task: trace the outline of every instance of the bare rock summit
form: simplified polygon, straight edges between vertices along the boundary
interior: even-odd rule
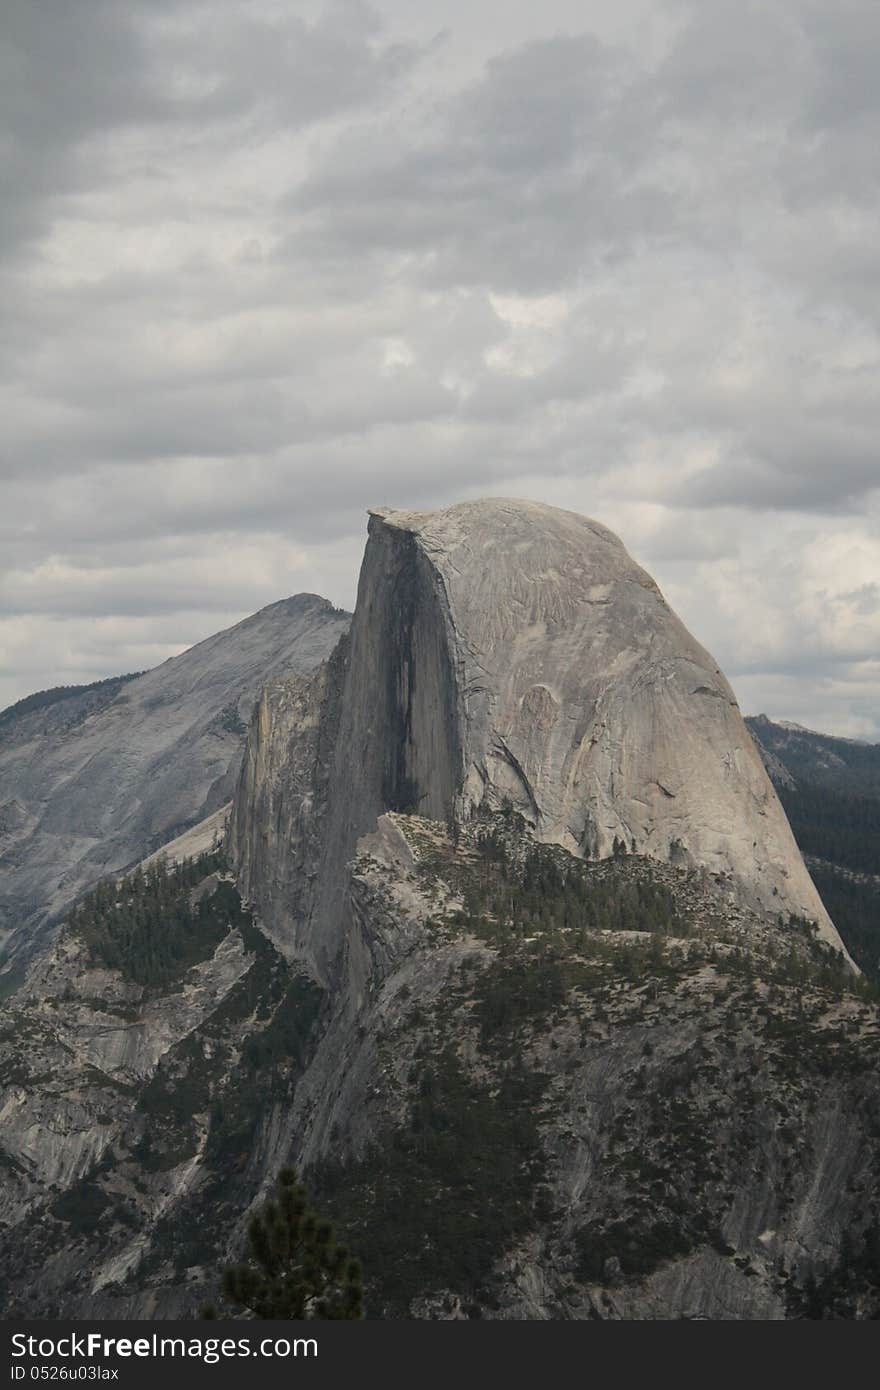
[[[372,510],[352,629],[319,672],[266,692],[251,731],[233,816],[230,847],[244,890],[276,930],[325,974],[344,943],[345,867],[384,811],[413,812],[435,820],[464,819],[477,808],[511,806],[525,818],[537,839],[590,859],[608,856],[615,848],[706,870],[753,910],[815,919],[822,940],[840,950],[843,945],[818,896],[730,686],[712,657],[692,638],[651,579],[609,529],[583,516],[534,502],[492,498],[429,513]]]

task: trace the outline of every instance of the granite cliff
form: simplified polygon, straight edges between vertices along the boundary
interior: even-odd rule
[[[411,811],[435,819],[467,819],[477,808],[510,806],[541,840],[588,858],[609,856],[616,842],[655,859],[697,866],[727,879],[744,904],[769,912],[807,916],[818,923],[820,937],[838,950],[843,946],[808,874],[781,806],[723,674],[668,607],[656,585],[608,529],[583,517],[536,503],[493,499],[426,514],[373,511],[350,636],[314,678],[266,691],[251,729],[228,844],[245,895],[325,978],[334,969],[344,942],[344,871],[358,840],[384,811]],[[295,885],[286,892],[278,874],[295,863]]]

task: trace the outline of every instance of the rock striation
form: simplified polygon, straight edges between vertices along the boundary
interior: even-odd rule
[[[586,859],[607,857],[617,844],[653,859],[699,867],[727,882],[744,904],[763,912],[812,918],[825,942],[839,950],[843,945],[816,891],[728,682],[614,534],[593,520],[534,502],[490,498],[431,513],[373,510],[350,636],[312,680],[280,683],[265,693],[251,731],[228,844],[245,894],[324,978],[332,973],[345,941],[345,870],[358,841],[386,810],[464,821],[478,808],[511,807],[539,838]]]

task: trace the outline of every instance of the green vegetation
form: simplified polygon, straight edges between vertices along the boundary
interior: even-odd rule
[[[803,1288],[789,1287],[789,1317],[817,1320],[853,1319],[860,1315],[860,1309],[873,1303],[875,1309],[880,1303],[880,1224],[871,1224],[859,1235],[850,1232],[845,1235],[838,1261],[818,1277],[810,1277]]]
[[[823,900],[851,955],[870,978],[880,983],[880,746],[831,737],[804,730],[786,730],[760,718],[746,721],[761,744],[774,754],[792,775],[797,786],[776,788],[801,851],[811,858],[810,871]]]
[[[644,874],[637,876],[611,875],[599,878],[590,864],[565,853],[557,847],[520,839],[516,817],[505,817],[500,824],[478,829],[475,838],[476,860],[467,870],[457,870],[465,908],[455,919],[458,925],[483,938],[497,940],[521,938],[536,933],[599,931],[657,931],[687,936],[688,927],[669,888],[653,876],[650,864],[643,860]],[[442,863],[426,861],[427,872],[444,868]],[[621,847],[615,861],[628,858]]]
[[[489,1085],[467,1075],[449,1044],[417,1063],[410,1077],[413,1100],[406,1124],[389,1128],[361,1161],[315,1173],[323,1207],[360,1251],[372,1276],[369,1286],[381,1316],[404,1316],[412,1299],[447,1286],[464,1295],[493,1297],[487,1287],[495,1261],[518,1236],[531,1228],[546,1197],[541,1184],[543,1167],[537,1118],[546,1079],[520,1065],[510,1064]]]
[[[802,853],[811,856],[810,870],[825,905],[856,963],[876,982],[880,982],[880,798],[856,797],[803,779],[795,790],[780,789],[780,796]]]
[[[157,991],[183,976],[192,965],[209,958],[231,928],[243,926],[249,919],[242,908],[238,893],[230,882],[219,878],[210,892],[195,892],[209,875],[224,870],[222,851],[215,849],[170,868],[161,858],[144,870],[139,868],[118,883],[115,879],[104,880],[76,906],[68,918],[69,927],[84,940],[95,963],[120,972],[125,979]]]
[[[575,1245],[578,1256],[576,1276],[581,1282],[589,1284],[613,1283],[619,1280],[641,1280],[666,1261],[688,1254],[697,1243],[681,1223],[671,1220],[649,1219],[642,1224],[629,1216],[626,1221],[613,1222],[603,1229],[583,1228],[575,1234]]]
[[[465,904],[452,920],[455,935],[474,936],[492,952],[465,965],[430,1012],[414,1007],[404,1028],[419,1037],[407,1083],[408,1106],[405,1121],[387,1123],[368,1152],[356,1161],[311,1174],[324,1208],[362,1253],[370,1272],[371,1302],[387,1316],[405,1315],[413,1300],[438,1289],[451,1288],[473,1306],[493,1303],[493,1269],[498,1259],[550,1213],[539,1127],[549,1104],[547,1074],[526,1059],[529,1042],[586,990],[595,994],[672,969],[663,952],[660,933],[690,934],[669,889],[648,874],[595,876],[583,862],[523,837],[516,817],[509,815],[482,822],[461,853],[457,835],[448,847],[426,835],[419,849],[422,877],[452,883]],[[482,1062],[476,1072],[462,1061],[457,1040],[475,1027]],[[622,941],[600,935],[604,930],[653,932],[649,940]],[[406,1042],[388,1039],[389,1057],[398,1056]]]
[[[806,780],[823,789],[842,792],[848,796],[864,796],[880,801],[880,745],[818,733],[807,729],[787,728],[760,717],[747,717],[746,722],[760,743],[778,757],[799,784]]]
[[[259,1317],[360,1316],[360,1276],[329,1224],[365,1261],[367,1305],[372,1316],[435,1316],[431,1295],[453,1294],[470,1317],[503,1305],[534,1255],[578,1311],[691,1252],[710,1250],[774,1291],[795,1317],[865,1315],[879,1298],[874,1187],[880,1124],[876,1095],[878,1035],[867,992],[818,941],[815,924],[796,918],[745,926],[700,875],[629,854],[621,841],[610,861],[582,863],[555,846],[537,846],[510,812],[448,829],[417,819],[407,824],[424,893],[435,905],[423,940],[405,957],[406,983],[392,973],[354,1026],[351,1058],[362,1108],[348,1133],[329,1135],[334,1162],[306,1173],[320,1218],[291,1172],[251,1227],[249,1260],[225,1273],[224,1292],[239,1312]],[[268,1140],[289,1110],[323,1016],[324,993],[306,975],[296,976],[252,922],[213,853],[179,869],[129,877],[90,906],[81,929],[94,954],[142,977],[186,969],[176,924],[193,913],[192,936],[200,936],[199,911],[222,887],[232,895],[217,919],[234,923],[246,950],[246,969],[218,1006],[163,1056],[150,1081],[139,1084],[124,1142],[70,1192],[50,1196],[41,1249],[46,1258],[59,1237],[108,1249],[180,1184],[170,1170],[198,1155],[198,1180],[151,1225],[151,1246],[129,1276],[132,1288],[179,1281],[197,1289],[264,1180]],[[767,1226],[784,1232],[814,1183],[829,1122],[860,1149],[847,1168],[857,1204],[841,1194],[846,1243],[822,1262],[788,1267],[777,1253],[744,1240],[737,1213],[751,1189],[767,1197]]]
[[[147,1120],[133,1154],[139,1171],[159,1176],[194,1156],[201,1146],[201,1176],[196,1199],[157,1223],[151,1249],[136,1277],[140,1280],[151,1274],[185,1276],[189,1267],[214,1263],[242,1207],[251,1201],[255,1153],[261,1148],[261,1130],[282,1107],[288,1106],[297,1080],[305,1064],[323,1000],[323,991],[304,975],[291,976],[288,967],[244,910],[238,929],[251,959],[249,968],[210,1015],[166,1055],[138,1098],[137,1111]]]
[[[270,1099],[284,1097],[305,1066],[324,998],[323,991],[305,975],[291,979],[283,969],[272,981],[259,1003],[257,1025],[247,1034],[241,1049],[239,1065],[224,1088],[215,1087],[211,1098],[210,1125],[205,1148],[205,1161],[221,1174],[245,1167]],[[223,1009],[214,1014],[212,1026],[215,1030],[228,1026],[233,1008],[253,996],[255,982],[245,979]]]
[[[609,863],[586,864],[523,836],[515,816],[502,814],[444,836],[422,821],[409,826],[424,887],[440,904],[444,884],[464,905],[430,923],[438,950],[474,941],[432,1004],[417,1000],[381,1043],[376,1068],[385,1079],[372,1146],[353,1160],[313,1175],[324,1208],[365,1257],[370,1305],[380,1316],[405,1316],[433,1293],[450,1289],[473,1314],[498,1304],[497,1261],[515,1254],[530,1231],[557,1232],[541,1135],[566,1092],[561,1079],[580,1065],[581,1049],[600,1049],[615,1034],[634,1060],[604,1096],[591,1143],[599,1204],[596,1216],[567,1237],[574,1281],[607,1287],[642,1280],[665,1263],[707,1246],[754,1276],[756,1270],[726,1243],[721,1229],[739,1190],[739,1173],[767,1168],[785,1203],[799,1182],[796,1135],[807,1132],[824,1086],[835,1076],[858,1088],[868,1084],[876,1063],[869,989],[818,941],[815,922],[780,918],[775,932],[746,940],[737,922],[711,916],[712,894],[696,875],[629,855],[621,843]]]
[[[859,796],[836,790],[805,779],[794,789],[779,788],[779,794],[799,846],[804,854],[817,857],[848,869],[867,874],[880,875],[880,797]]]
[[[266,1202],[249,1224],[250,1262],[224,1270],[222,1290],[237,1310],[246,1310],[258,1319],[312,1319],[356,1320],[362,1316],[362,1280],[360,1264],[334,1237],[332,1225],[313,1210],[304,1187],[299,1184],[290,1169],[280,1174],[276,1197]],[[204,1311],[203,1317],[217,1317],[213,1306]]]
[[[242,1210],[253,1200],[255,1183],[261,1180],[266,1134],[287,1110],[310,1051],[325,994],[309,977],[295,973],[256,926],[224,872],[222,857],[216,850],[173,869],[161,864],[104,884],[78,907],[72,926],[88,944],[92,957],[153,990],[172,988],[192,961],[207,956],[232,927],[245,951],[234,960],[240,978],[229,981],[222,1001],[202,1018],[197,1010],[192,1029],[165,1053],[150,1078],[128,1088],[92,1067],[83,1071],[83,1088],[90,1104],[117,1089],[126,1092],[108,1120],[131,1114],[123,1134],[83,1179],[62,1194],[48,1194],[45,1207],[29,1228],[28,1263],[35,1268],[61,1244],[80,1247],[87,1241],[91,1259],[119,1247],[122,1225],[149,1228],[151,1239],[142,1259],[126,1276],[130,1285],[188,1279],[193,1267],[215,1267]],[[199,1178],[185,1200],[154,1221],[149,1214],[176,1182],[172,1170],[198,1156]],[[12,1051],[9,1058],[29,1085],[52,1081],[53,1076],[35,1077],[35,1056],[43,1063],[43,1046],[59,1046],[54,1036],[43,1045],[38,1025],[35,1044]],[[8,1019],[6,1029],[21,1041],[27,1020]],[[106,1000],[87,1001],[104,1010]]]
[[[110,1200],[104,1191],[96,1184],[87,1180],[82,1180],[60,1195],[51,1208],[52,1215],[67,1224],[75,1234],[87,1233],[94,1229],[111,1204]]]
[[[825,905],[855,961],[870,979],[880,984],[880,879],[860,878],[832,864],[814,860],[810,864],[810,872]]]
[[[140,676],[144,672],[135,672],[100,680],[84,685],[61,686],[34,693],[21,699],[0,712],[0,733],[5,726],[10,725],[20,716],[46,708],[79,696],[95,693],[100,693],[112,698],[122,686]]]
[[[259,934],[251,927],[245,938],[255,951],[255,962],[217,1010],[192,1034],[182,1040],[162,1061],[139,1095],[137,1108],[149,1121],[137,1150],[139,1161],[147,1171],[165,1171],[190,1158],[198,1147],[199,1125],[207,1125],[203,1154],[206,1165],[225,1176],[246,1168],[261,1125],[273,1100],[285,1097],[289,1083],[301,1073],[324,994],[306,975],[291,978]],[[235,1059],[228,1042],[244,1023],[248,1025]]]
[[[523,952],[493,962],[481,973],[476,988],[476,1016],[479,1021],[483,1047],[493,1043],[497,1048],[505,1037],[514,1037],[525,1022],[541,1026],[565,1000],[571,972],[567,969],[565,960],[548,951]]]
[[[217,718],[217,724],[222,731],[244,736],[246,732],[246,725],[240,717],[237,701],[233,701],[222,708]]]

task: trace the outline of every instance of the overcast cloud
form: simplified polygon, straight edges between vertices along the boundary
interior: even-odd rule
[[[593,515],[616,530],[730,676],[744,709],[880,740],[880,83],[880,7],[872,0],[528,0],[454,0],[438,9],[399,0],[76,0],[6,0],[0,50],[0,405],[3,417],[0,606],[0,706],[38,688],[149,666],[277,597],[306,589],[352,605],[369,504],[427,507],[491,493],[535,497]]]

